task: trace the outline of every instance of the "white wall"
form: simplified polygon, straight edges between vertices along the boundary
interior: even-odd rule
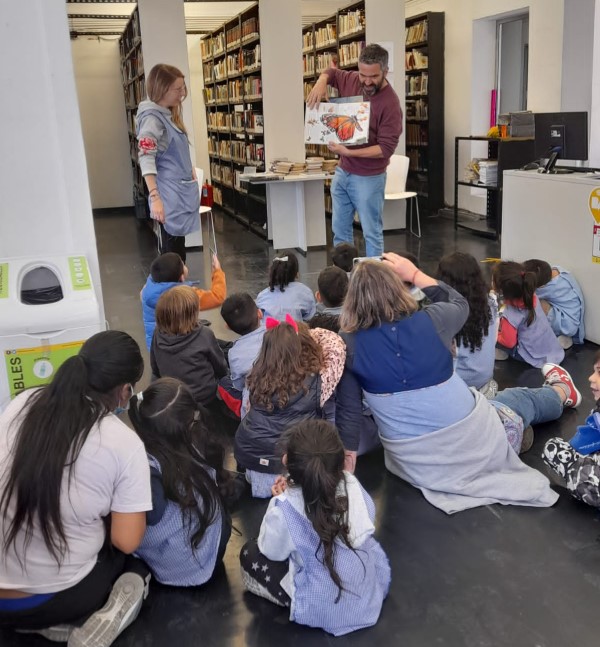
[[[394,89],[398,95],[403,109],[405,104],[405,77],[404,73],[405,63],[404,47],[405,43],[405,10],[404,3],[397,0],[365,0],[366,38],[366,43],[383,43],[390,42],[394,43],[393,54],[390,59],[390,72],[388,76]],[[405,150],[405,134],[404,129],[397,148],[397,153],[404,154]]]
[[[595,0],[565,0],[564,14],[563,57],[563,75],[561,93],[561,111],[589,111],[592,103],[592,83],[593,65]]]
[[[194,139],[191,144],[195,152],[196,166],[204,170],[204,179],[210,181],[210,163],[208,153],[208,141],[206,113],[202,94],[203,84],[203,74],[200,47],[200,35],[187,35],[188,56],[190,75],[188,87],[193,110]]]
[[[303,100],[301,10],[300,0],[261,0],[259,4],[259,14],[263,95],[264,135],[266,160],[267,166],[273,158],[284,156],[291,160],[303,160],[305,156],[304,135],[304,104]]]
[[[103,208],[129,206],[133,205],[132,174],[123,88],[121,80],[118,38],[114,37],[100,39],[91,37],[79,37],[71,42],[74,69],[88,171],[92,208]]]
[[[104,319],[100,278],[88,183],[86,163],[68,30],[65,0],[3,0],[0,27],[0,60],[12,63],[0,65],[0,83],[4,100],[0,102],[0,119],[4,154],[0,156],[0,194],[2,198],[0,249],[0,257],[30,256],[43,258],[48,255],[82,253],[87,256],[94,285]]]

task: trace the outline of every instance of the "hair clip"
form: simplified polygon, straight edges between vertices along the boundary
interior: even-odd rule
[[[267,330],[278,327],[282,322],[272,317],[267,316],[265,320],[265,325]],[[285,317],[285,323],[289,324],[295,331],[298,335],[298,324],[288,312]]]
[[[273,260],[273,262],[287,262],[288,260],[288,256],[283,256],[285,257],[275,257]]]

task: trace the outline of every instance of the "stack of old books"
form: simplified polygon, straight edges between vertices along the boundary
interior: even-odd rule
[[[322,171],[325,173],[334,173],[336,168],[338,164],[338,160],[336,159],[325,159],[323,162],[322,167]]]
[[[292,165],[288,174],[291,175],[299,175],[304,173],[306,168],[306,164],[303,162],[292,162]]]
[[[306,174],[318,174],[322,173],[323,169],[324,157],[307,157],[306,162]]]
[[[275,173],[286,175],[289,173],[292,167],[292,162],[285,160],[274,160],[270,170]]]

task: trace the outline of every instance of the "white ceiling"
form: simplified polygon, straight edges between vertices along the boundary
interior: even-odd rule
[[[67,2],[67,12],[70,16],[77,15],[83,15],[87,17],[69,18],[70,30],[74,32],[93,34],[122,33],[128,19],[137,4],[133,2],[103,1],[98,2]],[[243,11],[254,3],[250,1],[221,1],[205,2],[185,1],[184,6],[187,31],[204,32],[209,32],[214,30],[232,17]],[[350,4],[352,0],[302,0],[303,25],[320,20],[333,14],[339,9]]]

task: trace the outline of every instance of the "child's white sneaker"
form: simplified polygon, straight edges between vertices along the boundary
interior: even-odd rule
[[[545,363],[541,370],[545,378],[545,384],[552,386],[557,385],[561,385],[564,389],[566,398],[563,404],[564,407],[575,408],[581,403],[582,399],[581,393],[576,388],[573,379],[567,371],[562,367],[556,364],[550,363]]]
[[[73,630],[68,641],[68,647],[107,647],[112,644],[119,634],[135,620],[139,613],[145,596],[145,580],[139,575],[132,572],[126,572],[118,578],[104,607],[91,615],[82,626]]]

